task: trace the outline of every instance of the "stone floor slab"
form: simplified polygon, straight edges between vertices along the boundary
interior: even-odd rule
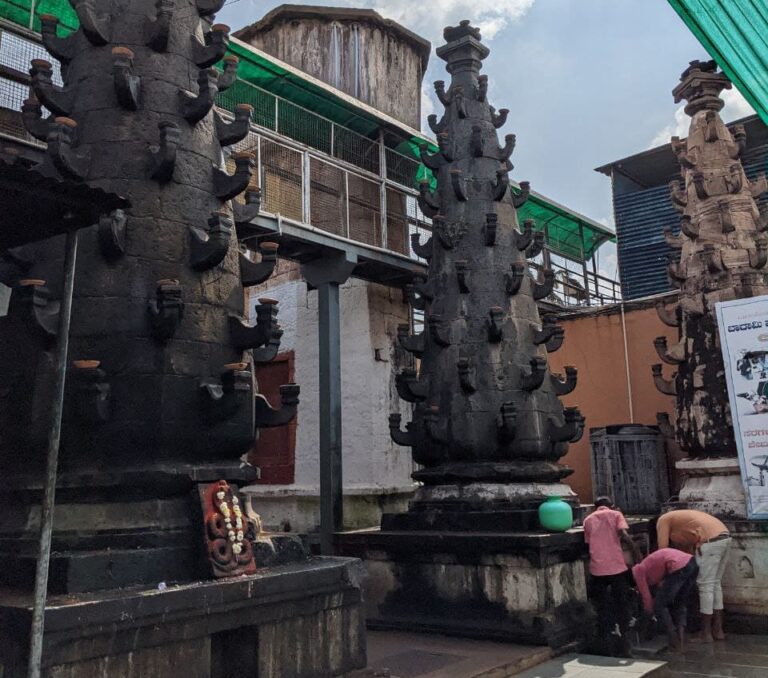
[[[535,667],[516,674],[517,678],[638,678],[656,675],[661,677],[665,662],[633,659],[621,659],[589,655],[567,654],[543,663]]]
[[[551,655],[549,648],[455,638],[432,634],[423,634],[388,631],[368,631],[368,665],[366,669],[349,674],[348,678],[505,678],[549,659]]]
[[[668,678],[766,678],[768,674],[768,635],[729,635],[727,641],[704,645],[690,643],[683,655],[669,654],[665,656],[668,662]]]

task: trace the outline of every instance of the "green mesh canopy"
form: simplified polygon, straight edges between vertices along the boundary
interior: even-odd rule
[[[535,220],[536,230],[545,231],[547,244],[554,250],[568,257],[581,261],[590,258],[600,245],[608,241],[615,242],[615,234],[609,229],[539,194],[532,192],[529,198],[517,212],[519,222],[529,219]],[[519,188],[513,186],[513,191],[519,194]]]
[[[0,0],[0,16],[19,25],[40,32],[40,15],[49,14],[59,17],[62,27],[75,30],[79,24],[77,17],[68,0]],[[34,19],[31,18],[34,11]]]
[[[296,105],[371,140],[377,140],[380,131],[384,132],[387,147],[408,158],[419,161],[419,146],[426,143],[431,153],[437,152],[437,146],[427,137],[406,132],[403,127],[346,97],[339,96],[329,87],[254,50],[244,43],[234,39],[230,42],[229,53],[239,58],[238,81],[220,98],[219,105],[233,110],[235,103],[244,102],[254,104],[254,122],[316,147],[306,136],[319,133],[308,124],[284,128],[276,118],[276,110],[271,96],[256,96],[249,84]],[[532,193],[529,199],[518,211],[519,220],[534,219],[537,229],[545,231],[548,245],[563,255],[581,261],[589,258],[603,242],[616,240],[612,231],[538,194]],[[24,27],[40,31],[39,15],[48,14],[59,16],[61,33],[78,28],[77,16],[67,0],[0,0],[0,17]],[[434,184],[432,173],[421,163],[415,176],[416,184],[426,178]]]
[[[764,123],[768,124],[768,2],[762,0],[668,0],[672,6],[710,55],[758,113]]]

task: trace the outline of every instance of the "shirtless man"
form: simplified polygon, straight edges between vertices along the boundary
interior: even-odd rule
[[[699,570],[697,582],[702,620],[701,642],[710,642],[725,639],[723,628],[723,597],[721,585],[731,541],[728,527],[715,517],[697,510],[675,510],[662,515],[657,522],[657,537],[659,550],[672,545],[681,550],[695,555]]]

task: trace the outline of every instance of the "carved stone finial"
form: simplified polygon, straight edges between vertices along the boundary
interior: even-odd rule
[[[724,102],[720,97],[720,93],[725,89],[731,89],[732,84],[725,74],[717,70],[717,64],[713,61],[704,62],[693,61],[681,76],[680,82],[673,91],[675,104],[686,99],[685,113],[692,116],[699,111],[704,110],[720,111],[724,107]]]
[[[466,37],[471,37],[477,40],[481,40],[480,28],[472,27],[469,20],[462,20],[458,27],[446,27],[443,32],[443,37],[446,42],[451,42]]]

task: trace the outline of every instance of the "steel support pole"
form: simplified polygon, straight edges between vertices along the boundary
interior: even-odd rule
[[[340,341],[341,337],[339,287],[349,278],[357,264],[357,257],[352,253],[339,251],[302,265],[302,273],[308,285],[318,291],[319,385],[319,455],[320,477],[320,543],[322,555],[332,555],[334,551],[334,533],[343,529],[342,453],[341,360]]]
[[[586,306],[592,306],[591,301],[592,295],[589,288],[589,280],[588,269],[586,259],[584,252],[584,233],[583,226],[580,222],[579,227],[580,244],[581,256],[582,270],[584,282],[584,286],[586,295]]]
[[[41,511],[41,527],[36,572],[28,670],[28,678],[40,678],[41,672],[45,615],[53,523],[57,472],[68,355],[69,334],[77,254],[78,231],[67,234],[65,249],[63,291],[58,322],[58,337],[56,351],[54,398],[50,412],[51,420],[49,434],[46,473]]]
[[[320,532],[321,554],[333,555],[333,534],[343,528],[342,461],[341,374],[339,284],[334,282],[325,282],[318,287],[319,365],[319,451],[320,473]]]

